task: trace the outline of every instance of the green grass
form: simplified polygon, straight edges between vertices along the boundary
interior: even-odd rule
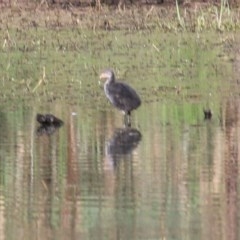
[[[151,101],[167,96],[174,99],[178,99],[177,91],[184,98],[192,100],[199,90],[205,94],[198,94],[197,98],[203,98],[208,94],[208,90],[215,92],[222,83],[220,79],[224,78],[231,73],[230,61],[231,55],[231,48],[226,54],[226,62],[217,56],[223,51],[224,45],[234,41],[230,36],[219,33],[198,34],[185,32],[176,34],[170,33],[159,34],[158,29],[135,31],[131,33],[127,30],[112,31],[98,30],[97,31],[62,28],[58,30],[54,29],[23,29],[19,31],[11,28],[8,33],[12,42],[7,41],[6,45],[1,50],[0,70],[1,74],[0,84],[2,93],[0,97],[2,104],[9,102],[25,103],[30,105],[36,102],[46,102],[59,101],[75,104],[97,105],[101,107],[106,103],[102,87],[99,83],[99,72],[106,67],[114,68],[118,77],[125,79],[139,90],[144,100]],[[221,73],[221,78],[217,77],[216,72]],[[2,39],[5,33],[3,32],[0,36]]]
[[[2,39],[0,68],[1,76],[0,83],[2,93],[0,97],[2,104],[13,102],[29,104],[30,105],[34,102],[51,102],[56,100],[76,104],[96,104],[101,108],[106,101],[99,101],[104,98],[102,87],[98,83],[98,75],[103,68],[110,67],[114,69],[118,77],[126,79],[140,90],[145,101],[153,101],[166,95],[176,100],[176,92],[180,92],[182,97],[188,99],[193,99],[196,92],[200,89],[205,91],[211,88],[213,93],[219,86],[219,79],[216,80],[215,71],[225,70],[222,74],[222,78],[230,74],[228,68],[233,48],[228,49],[226,53],[226,61],[217,58],[218,52],[222,52],[225,45],[233,46],[235,39],[229,31],[237,30],[239,23],[237,10],[231,10],[225,3],[219,8],[215,6],[208,6],[195,11],[191,8],[187,10],[177,3],[169,9],[155,6],[127,8],[121,11],[104,6],[100,12],[91,8],[84,9],[74,8],[75,16],[66,10],[58,9],[39,9],[38,19],[34,18],[36,14],[21,7],[18,11],[4,11],[0,17],[2,30],[0,34],[0,39]],[[104,29],[104,20],[109,22],[109,29]],[[37,21],[37,26],[32,22]],[[206,97],[200,94],[200,98]]]

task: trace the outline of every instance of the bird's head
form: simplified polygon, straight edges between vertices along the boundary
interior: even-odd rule
[[[109,69],[105,70],[100,74],[100,79],[103,80],[107,80],[105,79],[112,81],[116,80],[115,79],[115,76],[113,70]]]

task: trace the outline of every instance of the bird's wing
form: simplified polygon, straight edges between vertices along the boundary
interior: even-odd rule
[[[122,109],[126,110],[130,110],[134,108],[134,106],[140,104],[140,99],[135,90],[125,83],[119,82],[115,84],[114,87],[110,87],[109,90],[111,93],[111,102],[119,108]]]

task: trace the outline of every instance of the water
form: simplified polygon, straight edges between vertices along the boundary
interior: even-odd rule
[[[179,125],[171,123],[171,119],[164,123],[159,114],[166,106],[158,105],[160,111],[156,111],[156,104],[147,107],[143,106],[134,116],[134,129],[126,150],[115,141],[116,137],[131,130],[122,128],[122,117],[115,111],[104,112],[95,118],[87,116],[85,121],[90,121],[87,128],[81,117],[81,109],[76,108],[77,116],[68,115],[63,126],[50,136],[45,135],[37,136],[36,131],[38,125],[35,120],[35,111],[27,109],[20,114],[5,114],[6,121],[1,124],[2,133],[1,142],[1,212],[3,224],[2,235],[9,239],[19,235],[26,239],[73,239],[77,238],[90,239],[197,239],[205,238],[211,239],[217,236],[221,239],[229,239],[228,234],[237,234],[238,214],[238,152],[237,148],[239,127],[235,110],[231,114],[233,118],[225,120],[230,122],[223,124],[218,119],[204,120],[201,109],[197,113],[191,112],[197,123],[188,123],[186,119]],[[139,116],[146,111],[151,112],[151,118],[144,124]],[[12,122],[8,121],[6,115],[13,119]],[[179,114],[184,114],[180,105]],[[231,102],[237,107],[239,102]],[[16,122],[22,117],[22,123]],[[60,118],[65,116],[59,113]]]
[[[123,126],[123,116],[108,103],[92,69],[90,60],[86,60],[88,66],[84,68],[81,64],[72,66],[72,74],[65,72],[63,77],[59,72],[59,79],[53,80],[54,69],[61,69],[62,63],[53,63],[51,72],[46,69],[45,85],[40,84],[37,90],[22,96],[23,88],[13,94],[6,91],[0,108],[0,233],[1,239],[46,239],[226,239],[239,239],[239,215],[238,211],[239,199],[238,154],[239,136],[239,97],[234,65],[229,59],[231,54],[224,50],[224,44],[214,47],[213,42],[208,42],[212,37],[183,36],[180,40],[177,36],[164,37],[164,43],[169,43],[165,50],[160,43],[156,48],[142,48],[140,52],[133,48],[126,49],[127,43],[112,40],[113,58],[112,66],[122,66],[116,69],[117,75],[124,77],[137,89],[143,100],[142,106],[133,113],[131,129]],[[64,125],[50,135],[37,133],[38,125],[35,114],[39,113],[52,113],[64,121]],[[107,64],[102,49],[95,53],[97,46],[93,45],[91,51],[100,56],[98,62],[95,58],[92,64],[99,69]],[[141,46],[159,39],[154,35],[138,41],[134,34],[132,40]],[[209,109],[213,112],[212,120],[204,119],[203,109]],[[4,75],[13,75],[16,80],[15,70],[20,67],[14,66],[13,72],[3,67]],[[138,55],[135,62],[125,57],[126,51],[130,51],[129,56]],[[29,75],[24,70],[20,74],[26,84]],[[37,87],[38,77],[34,83],[29,82],[29,89]],[[66,59],[72,59],[71,53],[66,51]],[[13,52],[11,58],[15,59]],[[177,41],[177,46],[172,44]]]

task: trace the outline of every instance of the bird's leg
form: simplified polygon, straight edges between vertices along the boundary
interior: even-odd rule
[[[130,112],[126,112],[124,116],[124,123],[125,127],[131,127],[131,113]]]

